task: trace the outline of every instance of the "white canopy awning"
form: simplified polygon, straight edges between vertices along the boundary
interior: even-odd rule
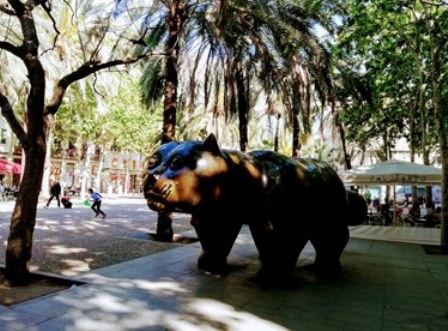
[[[428,166],[415,163],[396,160],[392,160],[381,163],[367,166],[361,166],[355,169],[348,170],[340,175],[344,183],[355,185],[373,185],[375,184],[382,185],[441,185],[442,179],[442,170],[436,167]]]

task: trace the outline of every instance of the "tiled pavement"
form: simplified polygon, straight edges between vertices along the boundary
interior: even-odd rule
[[[173,330],[177,331],[204,330],[243,330],[253,331],[276,330],[363,330],[448,330],[448,256],[426,253],[421,244],[355,238],[351,239],[342,257],[343,275],[333,279],[318,278],[302,267],[311,263],[315,251],[308,244],[301,256],[296,273],[297,285],[289,290],[261,288],[249,280],[259,267],[256,251],[247,229],[243,229],[229,259],[234,271],[225,277],[217,277],[203,273],[196,268],[196,260],[201,247],[196,243],[96,270],[78,279],[88,283],[59,293],[10,307],[0,307],[0,330],[46,330],[90,330],[94,331],[151,330]]]

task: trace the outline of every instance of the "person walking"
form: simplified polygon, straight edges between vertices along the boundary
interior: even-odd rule
[[[59,181],[55,180],[53,180],[50,187],[50,196],[47,202],[46,206],[48,209],[50,202],[54,199],[52,198],[56,198],[58,206],[59,208],[61,203],[60,198],[60,196],[62,189],[60,184]]]
[[[95,213],[95,217],[98,217],[99,214],[101,214],[103,219],[104,217],[105,219],[106,215],[101,209],[102,200],[102,196],[100,193],[96,192],[91,188],[89,188],[88,191],[91,197],[91,199],[93,202],[91,206],[91,208]]]

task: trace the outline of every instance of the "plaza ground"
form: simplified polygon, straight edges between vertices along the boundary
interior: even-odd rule
[[[57,273],[86,283],[52,295],[8,307],[0,306],[0,330],[179,330],[357,330],[448,330],[448,257],[436,254],[429,248],[438,244],[440,229],[408,228],[400,231],[392,227],[365,226],[351,228],[352,237],[342,256],[343,274],[336,278],[318,278],[307,268],[313,261],[315,250],[308,244],[302,253],[295,272],[296,286],[286,290],[259,287],[251,280],[260,266],[256,250],[247,228],[243,228],[228,259],[233,271],[225,277],[217,277],[197,270],[196,263],[200,250],[199,243],[173,245],[157,251],[145,235],[154,230],[156,215],[148,210],[142,199],[106,199],[104,209],[108,215],[106,221],[91,219],[91,211],[77,203],[73,210],[60,210],[54,205],[46,210],[39,208],[36,233],[40,254],[33,264],[38,271],[47,271],[45,265],[46,255],[64,262],[56,264]],[[187,216],[180,215],[175,223],[181,223],[184,236],[194,236]],[[9,222],[6,209],[0,206],[2,243],[4,239],[3,229]],[[104,267],[99,264],[103,259],[110,261]]]

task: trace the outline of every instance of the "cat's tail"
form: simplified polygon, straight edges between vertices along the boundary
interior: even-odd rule
[[[367,218],[368,208],[367,203],[364,197],[360,194],[356,192],[351,190],[347,190],[347,197],[349,217],[348,218],[348,226],[358,225],[362,224]]]

